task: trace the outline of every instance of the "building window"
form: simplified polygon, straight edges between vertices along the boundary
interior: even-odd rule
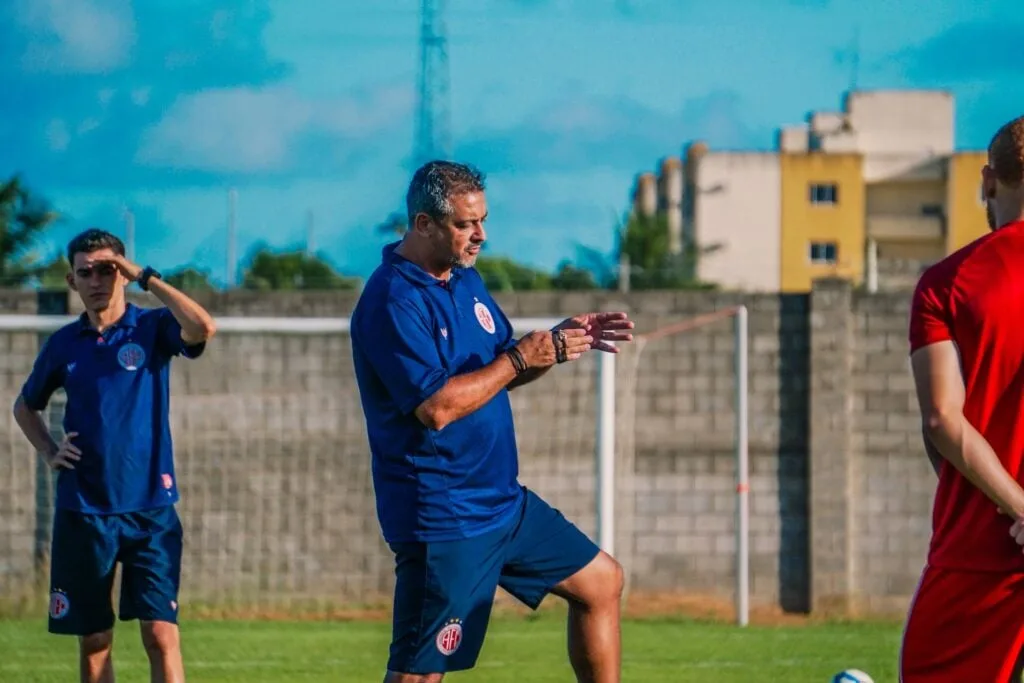
[[[810,242],[809,256],[811,263],[815,265],[828,265],[835,264],[837,260],[837,246],[835,242]]]
[[[838,203],[838,188],[836,184],[828,184],[812,183],[809,187],[809,200],[811,204],[818,205],[824,204],[831,205]]]

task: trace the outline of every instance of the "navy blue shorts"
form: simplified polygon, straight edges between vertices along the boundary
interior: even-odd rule
[[[484,641],[496,588],[500,586],[531,609],[536,609],[553,587],[588,565],[599,554],[599,548],[563,515],[528,489],[523,507],[507,526],[477,537],[443,542],[390,544],[396,555],[396,578],[392,641],[387,669],[393,672],[416,674],[442,673],[469,669],[474,666]]]
[[[119,514],[87,514],[65,510],[55,510],[51,558],[51,589],[48,627],[52,634],[87,635],[108,631],[114,624],[112,593],[116,562],[122,565],[119,617],[123,621],[135,619],[176,623],[177,619],[183,535],[182,527],[174,505],[150,510]]]

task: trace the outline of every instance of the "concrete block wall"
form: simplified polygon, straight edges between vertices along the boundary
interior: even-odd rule
[[[904,609],[923,561],[934,480],[920,446],[904,340],[909,293],[861,295],[843,284],[825,282],[809,295],[744,295],[700,292],[590,293],[523,293],[498,297],[509,317],[560,317],[596,309],[629,310],[644,333],[743,303],[749,310],[749,402],[752,601],[796,610],[889,611]],[[174,365],[172,415],[187,541],[184,602],[267,608],[369,602],[389,596],[394,570],[377,525],[364,430],[346,337],[222,333],[201,360]],[[722,319],[625,348],[617,357],[616,554],[629,569],[630,591],[698,594],[731,600],[735,581],[735,391],[733,318]],[[545,496],[589,534],[595,534],[596,360],[592,355],[513,393],[523,482]],[[0,422],[0,466],[18,475],[0,482],[0,588],[28,590],[44,571],[49,504],[31,454],[6,411]],[[202,301],[220,316],[341,316],[351,312],[353,294],[227,294],[211,296]],[[1,363],[0,400],[12,401],[39,345],[34,334],[0,332]],[[0,299],[31,311],[33,301],[7,293]]]

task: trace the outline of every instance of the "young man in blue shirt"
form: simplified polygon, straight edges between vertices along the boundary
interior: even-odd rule
[[[122,620],[138,619],[154,683],[180,683],[185,681],[177,623],[178,597],[183,532],[174,504],[179,500],[168,417],[169,365],[173,357],[198,358],[215,331],[214,321],[200,305],[161,279],[158,272],[127,261],[122,241],[108,232],[92,229],[73,238],[66,251],[72,269],[67,278],[70,288],[81,297],[85,310],[79,319],[54,332],[44,344],[13,408],[16,420],[30,442],[58,475],[51,558],[50,633],[79,636],[81,680],[87,683],[113,683],[112,644],[114,619],[111,598],[116,561],[123,565],[119,615]],[[64,438],[56,444],[39,413],[59,387],[65,390]],[[144,310],[126,302],[125,289],[132,281],[151,293],[165,306]]]
[[[549,592],[569,601],[569,659],[579,681],[610,683],[620,681],[619,607],[623,579],[621,566],[548,503],[518,483],[518,454],[508,390],[539,378],[555,364],[575,360],[592,349],[615,353],[614,341],[630,341],[633,324],[624,313],[584,314],[564,321],[553,330],[533,332],[516,342],[508,319],[489,294],[473,265],[484,241],[487,209],[483,176],[469,166],[433,161],[415,172],[406,197],[410,228],[401,242],[384,248],[383,262],[369,279],[350,320],[354,366],[367,425],[378,516],[385,539],[396,556],[393,636],[385,683],[437,683],[446,672],[472,668],[482,647],[495,590],[499,585],[534,610]]]

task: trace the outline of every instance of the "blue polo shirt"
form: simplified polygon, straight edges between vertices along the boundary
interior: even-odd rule
[[[57,388],[63,388],[67,397],[63,423],[65,433],[78,432],[71,442],[81,450],[81,459],[74,463],[75,470],[60,469],[57,481],[56,508],[87,513],[124,513],[175,504],[179,498],[174,469],[168,411],[169,401],[169,365],[173,356],[196,358],[204,351],[205,343],[188,347],[180,337],[181,327],[167,308],[143,309],[130,303],[121,319],[101,335],[91,326],[86,315],[54,332],[44,344],[21,391],[25,402],[33,410],[42,411]]]
[[[504,389],[479,409],[437,431],[426,427],[413,411],[454,376],[483,368],[514,343],[511,324],[489,294],[476,269],[453,269],[450,280],[443,282],[394,252],[397,242],[384,248],[383,261],[368,280],[350,320],[354,367],[367,426],[378,517],[387,543],[451,540],[479,535],[507,523],[525,496],[518,482],[518,456],[509,392]]]

